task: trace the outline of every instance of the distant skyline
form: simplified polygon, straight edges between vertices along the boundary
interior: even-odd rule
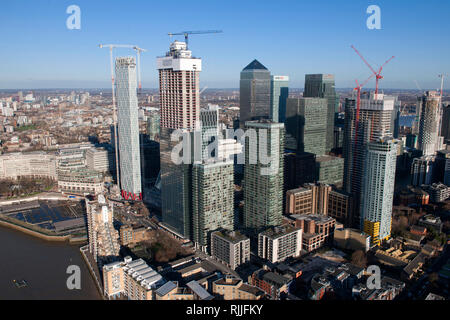
[[[289,75],[292,88],[303,88],[305,73],[335,73],[337,88],[353,88],[355,79],[363,81],[370,76],[370,70],[350,47],[353,43],[375,69],[392,55],[397,57],[384,68],[384,77],[379,88],[416,89],[415,79],[422,89],[437,89],[440,85],[439,73],[450,73],[449,44],[450,21],[448,17],[450,2],[444,0],[414,1],[401,0],[391,1],[382,0],[262,1],[245,0],[211,1],[163,1],[49,0],[16,0],[2,3],[0,13],[1,46],[0,55],[0,89],[89,88],[110,88],[109,50],[97,48],[99,43],[120,43],[137,45],[149,51],[142,54],[142,83],[144,88],[157,88],[156,56],[164,55],[173,39],[184,40],[183,36],[170,38],[167,33],[188,30],[223,30],[223,34],[191,35],[189,46],[195,56],[202,58],[201,87],[218,88],[239,88],[239,72],[255,58],[270,70],[273,75]],[[66,8],[74,3],[81,8],[81,30],[66,29]],[[367,7],[374,4],[381,8],[381,30],[370,30],[366,27]],[[130,49],[116,49],[116,56],[135,55]],[[367,88],[373,88],[375,84],[374,79],[368,83]],[[446,81],[445,88],[450,89],[450,81]]]

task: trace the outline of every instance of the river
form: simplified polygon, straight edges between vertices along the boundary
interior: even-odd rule
[[[0,300],[11,300],[22,299],[31,300],[35,299],[54,300],[60,299],[65,300],[78,300],[83,299],[92,300],[101,298],[94,281],[82,257],[78,247],[67,243],[49,242],[0,226]],[[70,264],[80,266],[81,274],[81,290],[68,290],[66,283],[67,279],[70,275],[65,272]],[[19,288],[13,283],[13,279],[20,280],[25,279],[29,286]]]

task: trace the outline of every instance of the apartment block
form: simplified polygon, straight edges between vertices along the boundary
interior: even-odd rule
[[[219,261],[234,270],[241,265],[249,261],[250,261],[250,239],[243,235],[237,231],[231,231],[224,230],[220,231],[212,232],[211,241],[211,255]]]
[[[258,235],[258,256],[271,262],[276,263],[284,260],[289,257],[299,257],[302,247],[302,231],[304,230],[288,225],[282,225],[265,230]]]

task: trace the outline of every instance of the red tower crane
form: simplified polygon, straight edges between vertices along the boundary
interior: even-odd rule
[[[378,72],[373,69],[372,67],[365,59],[356,48],[353,45],[351,46],[363,61],[369,68],[375,76],[376,78],[376,84],[375,95],[375,99],[377,99],[379,84],[379,80],[383,79],[383,77],[381,74],[382,71],[384,66],[390,62],[391,60],[395,58],[395,56],[393,56],[386,61],[378,70]]]

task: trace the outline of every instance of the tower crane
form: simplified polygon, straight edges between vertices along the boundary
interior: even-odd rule
[[[221,33],[224,31],[218,30],[207,30],[203,31],[184,31],[176,33],[169,33],[167,34],[171,37],[177,35],[183,35],[185,38],[186,45],[186,49],[188,49],[188,41],[189,35],[194,34],[208,34],[217,33]]]
[[[357,49],[352,45],[353,46],[351,46],[354,50],[359,56],[363,61],[369,68],[372,72],[376,78],[376,84],[375,95],[375,99],[377,99],[378,95],[379,84],[379,80],[383,79],[383,77],[381,74],[382,71],[384,66],[390,62],[391,60],[395,58],[395,56],[393,56],[386,61],[378,70],[379,71],[375,71],[372,67],[365,59]]]
[[[138,80],[138,94],[141,94],[142,90],[141,79],[141,73],[140,62],[140,58],[141,52],[145,52],[148,50],[137,47],[139,46],[134,46],[133,49],[136,51],[137,55]]]

